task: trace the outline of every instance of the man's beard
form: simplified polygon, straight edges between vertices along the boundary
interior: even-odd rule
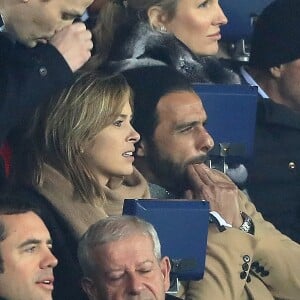
[[[160,152],[156,145],[153,144],[148,148],[152,150],[146,157],[148,165],[155,176],[157,180],[155,183],[160,185],[165,188],[172,193],[177,197],[183,197],[184,193],[189,187],[189,180],[187,174],[187,166],[191,164],[198,164],[202,163],[206,161],[208,157],[207,155],[200,155],[189,160],[182,164],[173,161],[167,157],[163,157]]]

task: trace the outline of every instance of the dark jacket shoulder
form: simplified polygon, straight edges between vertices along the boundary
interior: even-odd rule
[[[73,78],[73,74],[71,70],[61,54],[50,44],[40,44],[33,48],[29,48],[17,42],[13,41],[4,33],[0,33],[0,145],[10,131],[17,126],[23,127],[24,122],[30,120],[33,111],[39,103],[46,101],[55,93],[70,83]]]

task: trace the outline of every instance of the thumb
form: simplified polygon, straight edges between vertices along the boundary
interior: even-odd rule
[[[189,189],[184,192],[184,197],[187,199],[191,200],[195,197],[193,197],[193,193],[192,190]]]

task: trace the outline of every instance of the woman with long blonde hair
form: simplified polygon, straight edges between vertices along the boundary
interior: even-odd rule
[[[13,179],[15,184],[27,188],[22,197],[32,199],[44,212],[44,219],[53,240],[53,252],[60,262],[55,270],[55,280],[54,299],[85,299],[79,290],[80,271],[76,256],[77,241],[90,225],[101,219],[111,215],[117,215],[122,213],[123,202],[125,198],[144,198],[149,196],[147,183],[140,173],[133,167],[134,155],[134,145],[140,138],[138,133],[133,129],[131,122],[133,111],[133,105],[131,91],[124,77],[119,75],[103,78],[97,72],[80,74],[73,85],[64,90],[47,104],[37,110],[33,123],[26,137],[20,142],[16,148],[19,152],[15,153]]]
[[[100,65],[101,69],[109,72],[130,69],[140,66],[159,65],[167,65],[175,68],[193,82],[226,83],[240,83],[239,76],[229,69],[219,60],[215,56],[218,52],[221,35],[220,28],[228,22],[217,0],[109,0],[101,10],[96,26],[93,33],[95,42],[95,55],[88,65],[92,67]]]

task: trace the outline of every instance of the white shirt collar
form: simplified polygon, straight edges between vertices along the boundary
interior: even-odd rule
[[[266,93],[257,83],[252,76],[248,73],[244,67],[245,66],[241,66],[240,71],[241,74],[247,83],[251,86],[256,86],[258,88],[258,92],[261,97],[265,99],[269,99],[270,98]]]

